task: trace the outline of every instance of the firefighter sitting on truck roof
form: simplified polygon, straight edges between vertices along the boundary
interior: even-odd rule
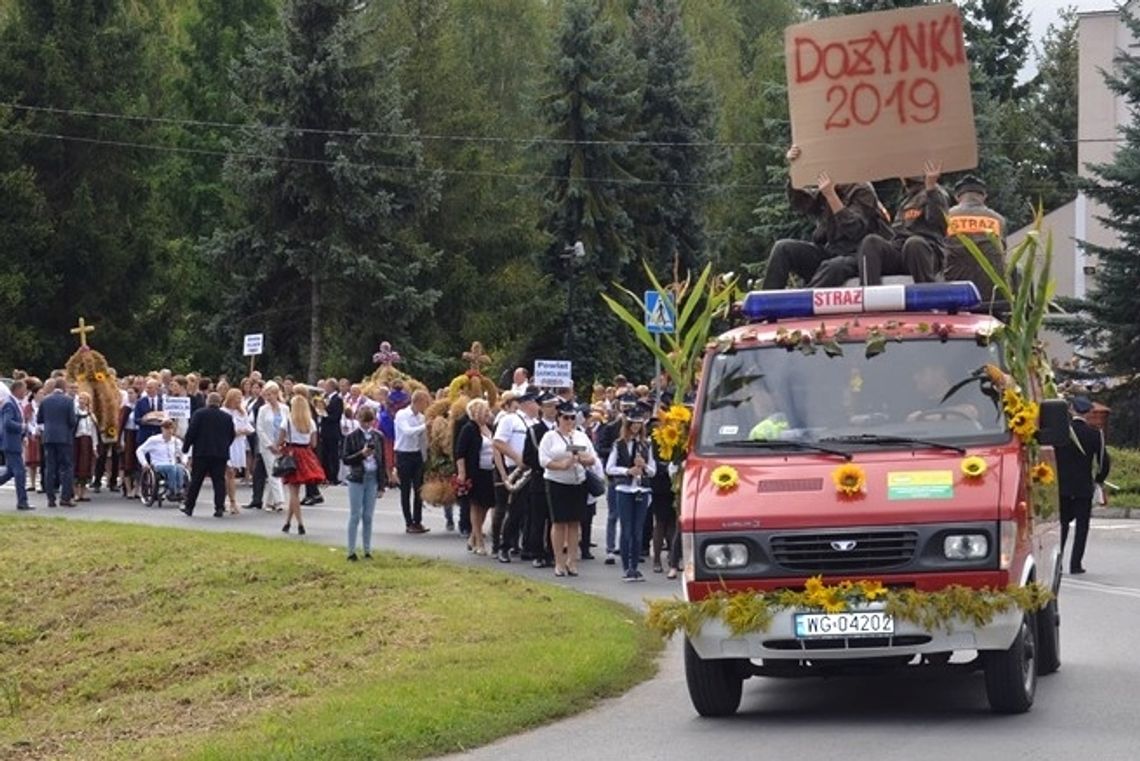
[[[891,236],[869,235],[862,241],[857,254],[860,280],[863,285],[880,285],[884,275],[910,275],[916,283],[933,282],[942,269],[945,256],[945,244],[949,203],[948,192],[938,184],[942,165],[926,161],[923,177],[901,178],[906,195],[896,214]]]
[[[945,276],[947,281],[966,280],[976,283],[983,300],[988,302],[992,297],[993,284],[957,236],[962,233],[975,244],[998,272],[1004,272],[1005,230],[1005,218],[986,205],[987,186],[981,179],[973,175],[968,175],[955,183],[954,192],[957,204],[948,211],[948,233],[949,237]]]
[[[810,241],[784,239],[776,242],[770,254],[762,286],[766,290],[786,289],[789,274],[795,273],[810,287],[840,287],[848,277],[853,276],[855,268],[854,257],[860,243],[869,233],[889,231],[873,186],[868,183],[834,184],[826,173],[820,173],[817,190],[798,189],[788,186],[788,200],[793,210],[816,219],[817,223]],[[785,154],[790,163],[800,156],[800,147],[793,145]]]

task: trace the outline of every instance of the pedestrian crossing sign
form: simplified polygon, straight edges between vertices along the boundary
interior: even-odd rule
[[[675,305],[671,294],[667,294],[664,298],[661,293],[655,290],[647,290],[644,295],[645,313],[645,327],[652,334],[675,333]]]

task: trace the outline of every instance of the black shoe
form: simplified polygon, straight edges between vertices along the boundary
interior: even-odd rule
[[[301,499],[299,504],[302,506],[309,506],[313,504],[313,497],[305,497]]]
[[[587,550],[581,553],[581,559],[586,560],[590,560],[595,559],[595,555],[594,555]]]
[[[23,511],[30,511],[36,509],[30,505],[18,505],[16,510]]]
[[[543,558],[536,558],[532,563],[533,568],[542,568],[549,567],[550,563]]]
[[[305,535],[306,533],[305,526],[304,528],[303,524],[298,524],[297,531],[298,535]]]
[[[455,530],[455,526],[454,521],[447,521],[446,524],[446,530],[450,532]]]
[[[290,523],[286,523],[281,529],[283,533],[289,533],[291,529],[291,525]]]
[[[354,551],[353,553],[351,553],[347,556],[347,560],[350,561],[354,562],[358,561],[358,557]]]
[[[366,551],[363,556],[365,560],[372,560],[373,558],[372,554],[367,552]]]
[[[213,514],[215,518],[220,518],[224,517],[225,513],[224,511],[215,511]]]
[[[530,553],[523,551],[518,554],[519,559],[522,561],[530,561],[534,559],[534,556]]]
[[[244,505],[242,509],[262,509],[262,503],[255,503],[251,502],[251,503]]]
[[[48,507],[51,508],[56,508],[57,506],[56,502],[52,501],[48,501]]]
[[[510,557],[508,552],[504,550],[500,550],[497,555],[498,562],[503,563],[510,563],[511,561]]]
[[[1078,566],[1070,569],[1070,575],[1078,575],[1086,573],[1086,569],[1082,567]]]
[[[96,484],[92,487],[92,491],[97,494],[101,493],[102,489],[100,485]]]
[[[322,495],[318,495],[310,498],[306,504],[310,506],[324,503],[324,499]]]
[[[184,506],[179,508],[179,511],[189,517],[193,515],[193,508],[188,507]]]

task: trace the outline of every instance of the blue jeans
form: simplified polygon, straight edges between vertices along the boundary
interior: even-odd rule
[[[17,496],[17,506],[23,507],[28,505],[28,500],[26,486],[26,474],[22,450],[13,452],[4,452],[7,471],[0,481],[0,485],[14,479]]]
[[[617,491],[617,501],[620,524],[620,550],[623,569],[627,574],[637,571],[640,555],[640,546],[649,504],[649,493],[644,491],[633,492]]]
[[[47,494],[49,505],[54,505],[56,501],[57,490],[63,501],[72,501],[74,494],[74,473],[73,456],[74,442],[66,443],[44,443],[44,489]]]
[[[617,538],[618,509],[615,485],[612,480],[608,482],[606,495],[607,513],[605,541],[606,553],[611,554],[617,550]]]
[[[184,471],[180,466],[172,464],[154,466],[155,472],[164,479],[166,484],[168,493],[182,493],[185,486]]]
[[[362,527],[362,538],[363,550],[365,554],[371,553],[372,524],[378,489],[378,483],[374,473],[365,473],[363,482],[347,481],[350,511],[347,530],[348,542],[348,553],[355,554],[358,524]]]

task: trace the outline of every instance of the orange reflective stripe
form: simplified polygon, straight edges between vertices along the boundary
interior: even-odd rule
[[[948,235],[953,236],[959,234],[983,234],[990,233],[1001,238],[1002,233],[999,220],[985,216],[950,216],[948,220]]]

